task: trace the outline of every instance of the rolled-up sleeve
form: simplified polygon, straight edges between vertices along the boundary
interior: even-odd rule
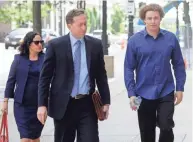
[[[136,95],[135,92],[135,84],[134,75],[134,71],[136,67],[136,57],[134,47],[135,49],[134,43],[132,39],[131,37],[130,40],[128,42],[127,49],[125,57],[124,66],[124,79],[126,88],[127,88],[129,98],[130,96],[134,96]]]

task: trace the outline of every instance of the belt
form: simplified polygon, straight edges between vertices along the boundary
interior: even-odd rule
[[[74,97],[71,98],[73,99],[81,99],[86,97],[90,94],[79,94]]]

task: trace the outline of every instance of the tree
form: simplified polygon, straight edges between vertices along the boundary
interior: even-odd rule
[[[87,17],[87,21],[88,31],[91,32],[96,29],[99,29],[99,24],[98,26],[99,20],[99,14],[96,9],[95,7],[91,9],[89,8],[86,9]]]
[[[0,8],[0,22],[5,23],[10,23],[12,21],[16,22],[16,23],[18,27],[30,21],[31,23],[32,21],[32,1],[28,1],[30,0],[26,1],[10,1],[10,3],[5,5],[4,6]],[[48,3],[43,3],[41,7],[42,14],[42,18],[46,17],[47,15],[47,11],[51,10],[51,6],[50,3],[46,2]]]
[[[112,21],[111,26],[111,32],[115,34],[121,32],[123,32],[124,29],[122,28],[123,26],[124,17],[125,17],[124,13],[121,9],[119,5],[119,3],[118,5],[117,3],[113,5],[113,14],[111,16]]]
[[[95,30],[96,28],[97,30],[97,23],[98,19],[97,21],[98,17],[98,14],[95,7],[92,9],[91,18],[91,29],[90,30],[91,32]]]
[[[86,8],[87,22],[87,31],[91,32],[90,31],[91,27],[91,21],[92,13],[90,9],[88,8]]]

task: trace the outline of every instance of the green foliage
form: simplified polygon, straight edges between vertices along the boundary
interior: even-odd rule
[[[86,8],[88,9],[86,9],[87,19],[87,31],[91,32],[90,31],[91,27],[91,20],[92,14],[91,9]]]
[[[118,34],[116,33],[123,32],[124,30],[123,26],[124,27],[123,23],[124,19],[125,16],[123,11],[121,9],[119,5],[120,4],[114,4],[113,7],[113,14],[111,16],[112,21],[111,26],[111,32],[114,34]]]
[[[86,9],[87,17],[87,22],[88,32],[91,32],[96,29],[100,29],[100,24],[99,23],[100,19],[99,14],[95,7],[94,8],[90,9],[92,8],[88,8]]]
[[[41,5],[41,14],[42,18],[44,18],[48,16],[48,12],[55,10],[54,9],[51,4],[51,2],[50,4],[47,0],[47,2]]]
[[[5,23],[10,23],[12,21],[16,22],[17,26],[22,25],[20,24],[25,23],[31,21],[31,23],[33,19],[32,6],[32,1],[23,1],[17,2],[19,1],[15,1],[11,0],[9,4],[7,4],[0,8],[0,22]],[[48,13],[51,9],[51,7],[50,3],[45,3],[41,5],[41,12],[42,18],[46,17]]]

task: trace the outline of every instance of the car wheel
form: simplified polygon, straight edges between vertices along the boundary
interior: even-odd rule
[[[5,45],[5,49],[8,49],[9,46],[6,44]]]

